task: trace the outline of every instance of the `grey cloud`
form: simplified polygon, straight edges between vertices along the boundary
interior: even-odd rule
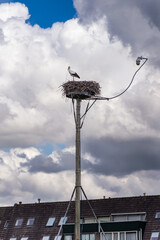
[[[59,164],[54,163],[51,157],[48,157],[43,155],[39,155],[37,156],[32,159],[27,163],[21,163],[22,168],[23,166],[27,166],[28,167],[30,172],[45,172],[50,173],[55,172],[59,172],[61,168]]]
[[[82,170],[86,170],[90,173],[93,173],[111,176],[121,177],[136,172],[144,170],[146,171],[151,170],[160,170],[160,139],[154,139],[150,138],[129,140],[121,140],[109,138],[102,138],[98,140],[91,139],[83,144],[83,152],[88,153],[96,159],[96,163],[92,163],[86,159],[82,158]],[[58,163],[54,162],[52,158],[48,156],[40,155],[33,158],[26,163],[21,163],[21,167],[28,167],[29,172],[36,172],[57,173],[63,171],[71,170],[73,171],[75,167],[74,166],[75,164],[74,155],[67,153],[63,153],[59,151],[60,157],[60,162]]]
[[[1,189],[0,190],[0,199],[6,197],[7,199],[9,195],[10,195],[12,191],[12,187],[10,183],[8,183],[10,182],[3,179],[0,179],[0,182],[1,186],[5,186]]]
[[[3,158],[0,157],[0,164],[3,164],[4,163]]]
[[[135,1],[130,1],[126,0],[122,1],[114,0],[95,0],[81,1],[75,0],[74,3],[76,8],[79,13],[80,21],[84,24],[94,21],[106,15],[107,21],[107,25],[111,38],[117,36],[125,44],[130,44],[132,48],[133,55],[141,55],[146,54],[146,57],[150,57],[150,62],[156,66],[160,66],[159,56],[157,54],[160,49],[159,45],[160,39],[160,17],[159,15],[160,3],[158,0],[152,1],[147,0],[142,2],[137,0]]]
[[[126,94],[124,103],[125,105],[125,110],[131,114],[132,114],[133,118],[134,119],[139,123],[140,123],[147,127],[147,129],[150,129],[159,133],[160,127],[159,121],[160,113],[159,103],[160,99],[159,93],[160,87],[160,83],[155,81],[154,83],[154,87],[153,88],[153,83],[151,82],[147,79],[144,80],[146,81],[138,83],[135,87],[133,87],[129,94]]]
[[[98,164],[94,164],[90,165],[90,169],[89,171],[101,174],[108,175],[112,175],[120,177],[121,176],[130,174],[136,171],[147,170],[160,170],[160,139],[154,139],[150,138],[130,140],[117,140],[104,138],[100,140],[91,140],[86,143],[84,147],[85,151],[90,153],[94,158],[99,160]]]
[[[71,153],[67,152],[64,152],[59,150],[57,152],[59,156],[59,161],[58,163],[54,161],[53,160],[50,156],[48,156],[41,154],[31,159],[24,163],[21,163],[21,167],[27,167],[29,172],[33,172],[31,173],[37,172],[54,173],[58,173],[62,171],[66,171],[71,170],[72,172],[75,168],[75,155]],[[94,167],[93,164],[86,159],[82,158],[82,168],[83,170],[92,171]],[[22,157],[25,157],[25,154],[20,154],[16,156]]]
[[[158,0],[153,2],[154,1],[146,0],[145,3],[137,0],[136,3],[139,8],[144,15],[148,18],[152,26],[156,26],[160,31],[160,14],[159,16],[160,2]]]
[[[7,105],[8,104],[0,103],[0,120],[1,122],[7,119],[8,118],[12,118],[13,116],[13,114],[11,114],[9,109]]]
[[[40,155],[37,156],[33,158],[26,163],[21,163],[21,166],[24,167],[28,167],[30,173],[31,172],[38,172],[55,173],[60,172],[66,170],[73,170],[74,168],[74,158],[72,154],[68,153],[59,152],[61,161],[58,163],[54,162],[52,158],[50,156]]]

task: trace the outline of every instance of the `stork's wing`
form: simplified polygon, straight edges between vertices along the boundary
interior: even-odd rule
[[[80,78],[80,76],[75,72],[75,73],[71,75],[78,78]]]

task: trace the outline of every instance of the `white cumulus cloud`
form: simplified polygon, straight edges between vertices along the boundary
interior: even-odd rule
[[[18,3],[8,3],[0,4],[0,20],[4,21],[4,22],[12,18],[14,18],[22,20],[27,20],[29,18],[29,14],[28,9],[25,5],[17,2]]]

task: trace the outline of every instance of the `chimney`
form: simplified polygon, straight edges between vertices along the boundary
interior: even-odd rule
[[[40,203],[41,199],[39,197],[38,199],[38,203]]]
[[[103,199],[106,199],[106,196],[103,196]]]
[[[19,204],[20,205],[23,203],[20,201]]]
[[[143,193],[143,196],[146,196],[146,193]]]

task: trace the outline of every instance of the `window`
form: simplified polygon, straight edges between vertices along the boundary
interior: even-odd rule
[[[64,238],[64,240],[72,240],[72,235],[65,235]]]
[[[123,221],[127,221],[126,216],[127,215],[116,215],[118,216],[114,215],[116,216],[112,216],[112,221],[116,222]]]
[[[22,225],[23,221],[23,219],[17,219],[15,225],[16,227],[20,227]]]
[[[34,224],[35,218],[29,218],[27,222],[27,226],[32,226]]]
[[[144,221],[146,216],[146,214],[144,213],[133,213],[129,214],[112,214],[111,217],[112,221],[116,222],[127,221]]]
[[[49,240],[50,238],[50,236],[43,236],[42,240]]]
[[[58,236],[55,236],[54,240],[61,240],[62,236],[60,235],[56,235]]]
[[[110,217],[108,216],[106,217],[99,217],[97,219],[94,217],[86,218],[81,219],[81,223],[97,223],[97,220],[98,219],[99,222],[101,223],[105,222],[109,222],[110,221]]]
[[[113,236],[114,240],[118,240],[118,233],[113,233]]]
[[[109,222],[110,221],[110,217],[108,216],[106,217],[98,217],[98,221],[101,223],[105,222]]]
[[[95,234],[82,234],[82,240],[95,240]]]
[[[81,223],[97,223],[96,219],[93,217],[89,217],[91,218],[85,218],[81,219]]]
[[[104,240],[108,239],[106,240],[112,240],[112,233],[105,233],[105,237],[104,234],[102,238]]]
[[[124,240],[125,239],[124,232],[120,232],[120,240]]]
[[[159,236],[159,232],[152,232],[150,240],[158,240]]]
[[[137,232],[135,231],[133,232],[116,232],[106,233],[104,234],[106,235],[102,234],[102,238],[100,239],[105,240],[135,240],[139,239],[137,237]],[[81,239],[84,240],[86,239]],[[86,240],[88,240],[87,238]],[[154,240],[153,238],[152,240]]]
[[[126,240],[136,240],[136,233],[134,232],[127,232],[126,235]]]
[[[7,220],[4,225],[4,228],[7,228],[9,225],[9,221]]]
[[[10,240],[17,240],[17,238],[10,238]]]
[[[61,226],[59,225],[64,225],[66,222],[67,221],[67,217],[61,217],[61,218],[58,225]]]
[[[127,215],[127,221],[138,221],[142,220],[142,216],[140,215],[135,215],[137,214],[133,215],[135,214],[131,215]]]
[[[155,218],[160,218],[160,211],[158,212],[156,212]]]
[[[50,217],[47,222],[46,226],[53,226],[53,225],[55,221],[55,217]]]
[[[21,240],[28,240],[28,237],[22,237]]]

